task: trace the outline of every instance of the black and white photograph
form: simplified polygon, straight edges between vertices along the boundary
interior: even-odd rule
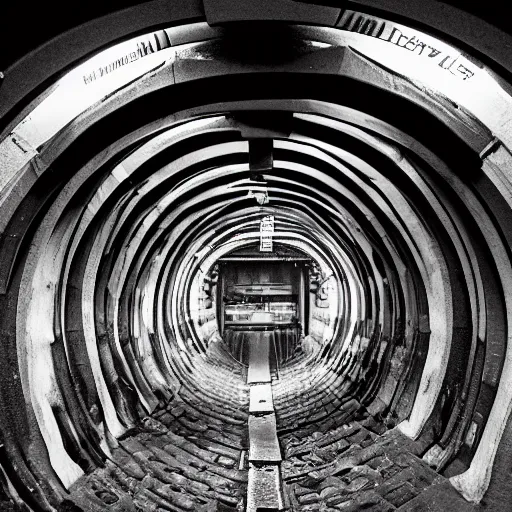
[[[95,0],[67,3],[32,1],[2,4],[0,47],[0,512],[512,512],[512,20],[505,0],[474,3],[461,0]]]

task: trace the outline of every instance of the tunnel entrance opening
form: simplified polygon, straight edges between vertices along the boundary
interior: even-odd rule
[[[247,366],[249,359],[249,345],[255,331],[270,331],[271,347],[271,364],[274,369],[292,358],[298,347],[300,338],[307,333],[309,306],[309,297],[308,274],[312,259],[301,253],[282,249],[263,255],[251,247],[231,254],[221,259],[218,290],[219,298],[219,330],[234,357]]]

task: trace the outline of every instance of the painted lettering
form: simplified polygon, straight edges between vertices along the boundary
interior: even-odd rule
[[[427,46],[426,44],[420,41],[418,41],[416,45],[415,49],[420,48],[418,55],[422,55],[423,51]]]
[[[157,34],[154,34],[155,42],[147,41],[138,41],[136,49],[103,66],[100,67],[88,74],[83,75],[83,79],[86,86],[99,78],[102,78],[116,70],[126,65],[136,61],[146,56],[171,46],[171,42],[168,35],[165,31],[161,31]]]
[[[402,39],[408,40],[408,37],[404,35],[403,34],[399,29],[395,28],[394,27],[387,41],[397,46],[404,47],[404,45],[400,43]],[[396,33],[398,37],[397,37],[396,41],[392,41]]]
[[[413,36],[402,46],[406,49],[412,51],[416,48],[417,41],[415,36]]]
[[[377,25],[376,21],[371,19],[367,19],[364,23],[360,32],[368,35],[374,34],[373,33]]]
[[[436,61],[439,67],[464,80],[471,78],[475,74],[465,66],[457,62],[460,56],[454,57],[423,41],[415,35],[411,36],[403,33],[401,29],[391,26],[384,21],[377,18],[367,17],[358,13],[347,11],[338,25],[341,30],[346,30],[370,36],[392,44],[421,56],[425,56]]]
[[[453,58],[450,56],[446,56],[438,65],[443,69],[452,71],[450,69],[457,60],[458,60],[459,56],[455,57],[457,58]],[[450,63],[446,64],[444,64],[448,62]],[[451,62],[448,61],[451,59]],[[453,71],[452,74],[454,74]]]
[[[457,70],[462,76],[463,74],[463,80],[465,80],[471,78],[473,75],[474,77],[474,72],[473,72],[466,67],[462,64],[459,64],[458,68],[457,66]]]
[[[85,85],[87,85],[92,82],[96,80],[96,74],[94,70],[88,75],[84,75],[83,78]]]
[[[438,56],[441,52],[438,50],[429,45],[428,46],[429,49],[430,47],[431,51],[428,55],[429,58],[433,58]]]
[[[151,42],[144,43],[143,41],[137,44],[137,52],[143,57],[148,55],[154,53],[154,50],[151,44]]]

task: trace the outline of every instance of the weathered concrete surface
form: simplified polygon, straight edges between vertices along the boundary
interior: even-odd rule
[[[250,387],[250,393],[249,412],[250,414],[257,413],[265,413],[274,411],[271,384],[257,384]]]
[[[269,383],[271,379],[269,360],[270,333],[266,332],[255,332],[249,343],[249,367],[247,381],[248,384],[259,383]]]
[[[277,463],[282,460],[276,431],[276,421],[275,414],[271,413],[263,416],[249,416],[249,437],[250,441],[249,462],[273,463]]]
[[[281,490],[281,484],[279,470],[279,466],[273,465],[267,465],[257,466],[250,463],[249,472],[249,479],[246,512],[257,512],[262,509],[267,510],[282,510],[283,506],[283,502]]]
[[[271,334],[266,332],[250,333],[249,364],[248,375],[258,382],[260,378],[268,376],[267,384],[251,384],[250,389],[250,402],[248,423],[249,443],[249,467],[246,512],[256,512],[265,510],[276,511],[283,509],[283,499],[280,469],[281,453],[277,435],[277,428],[270,377],[269,343]]]

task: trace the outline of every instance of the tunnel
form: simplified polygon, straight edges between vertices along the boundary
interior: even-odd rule
[[[504,6],[495,1],[476,9],[458,1],[306,0],[150,0],[70,5],[63,11],[51,4],[17,7],[22,24],[3,32],[0,83],[0,400],[0,510],[31,512],[158,512],[367,511],[382,512],[505,511],[510,509],[512,438],[512,40]]]

